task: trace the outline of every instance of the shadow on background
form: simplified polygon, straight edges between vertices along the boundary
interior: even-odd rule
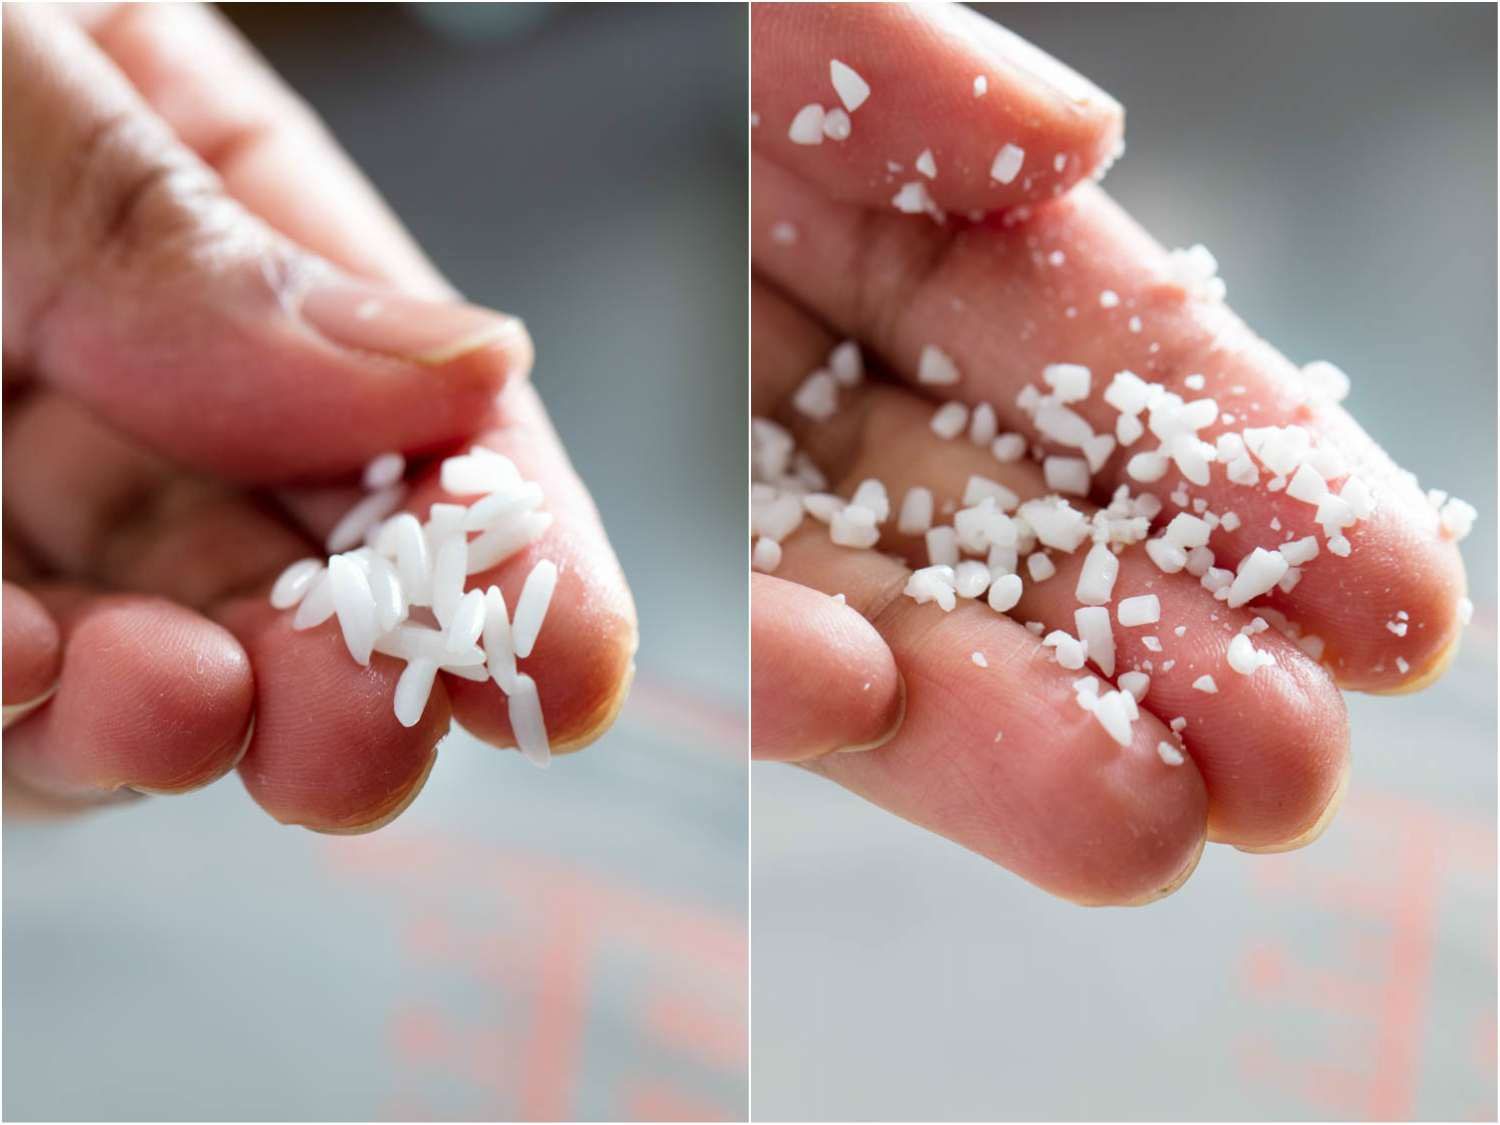
[[[640,677],[618,726],[601,744],[542,773],[458,733],[446,740],[427,788],[401,820],[371,837],[333,838],[275,825],[255,809],[234,777],[188,798],[157,801],[64,825],[5,828],[4,1115],[9,1119],[237,1120],[742,1118],[746,1111],[745,507],[745,11],[734,6],[247,5],[230,11],[289,82],[312,102],[440,266],[470,299],[523,316],[539,346],[535,381],[600,509],[636,595],[641,621]]]

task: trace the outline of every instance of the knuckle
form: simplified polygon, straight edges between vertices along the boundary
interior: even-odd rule
[[[159,123],[141,114],[125,112],[105,117],[93,126],[61,169],[55,191],[55,221],[62,244],[70,246],[76,262],[83,266],[96,259],[127,271],[181,247],[184,238],[197,227],[202,202],[216,194],[217,182],[212,173],[163,133]]]

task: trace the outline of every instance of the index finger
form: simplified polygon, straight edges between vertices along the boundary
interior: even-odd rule
[[[1051,198],[1107,165],[1122,145],[1124,110],[1117,101],[1065,65],[1018,36],[962,5],[944,2],[920,4],[756,4],[752,10],[752,139],[756,150],[840,200],[876,207],[956,212],[993,211]],[[816,119],[822,121],[822,132],[809,128]]]

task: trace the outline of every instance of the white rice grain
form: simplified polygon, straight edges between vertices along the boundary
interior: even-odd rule
[[[1082,458],[1053,455],[1045,458],[1043,463],[1044,479],[1047,487],[1056,492],[1083,497],[1089,494],[1091,477],[1088,462]]]
[[[474,647],[479,640],[485,622],[485,596],[482,590],[476,589],[464,594],[454,613],[446,634],[445,648],[450,653],[464,652]]]
[[[429,551],[434,553],[445,539],[463,535],[464,523],[468,509],[465,505],[441,502],[430,505],[427,519],[423,526],[423,532],[427,539]]]
[[[442,464],[440,470],[440,483],[445,492],[457,496],[482,495],[519,488],[523,481],[513,462],[503,455],[483,447],[474,447],[466,454],[448,458]]]
[[[933,344],[926,344],[919,355],[918,368],[918,382],[927,385],[952,385],[960,381],[961,375],[957,365],[945,351]]]
[[[490,494],[467,508],[462,523],[463,530],[481,532],[501,526],[519,513],[533,511],[541,507],[544,497],[541,487],[535,482],[525,482],[520,488]]]
[[[1242,632],[1237,634],[1231,639],[1226,656],[1227,662],[1232,669],[1241,675],[1250,675],[1263,667],[1274,666],[1276,660],[1268,653],[1262,652],[1254,648],[1249,635]]]
[[[1119,624],[1123,627],[1135,627],[1155,623],[1160,620],[1160,602],[1157,595],[1151,594],[1124,598],[1118,603],[1116,613]]]
[[[861,352],[856,342],[852,340],[845,340],[833,348],[828,357],[828,369],[841,387],[850,388],[856,386],[862,381],[864,372]]]
[[[298,606],[293,621],[293,629],[300,631],[316,627],[334,615],[335,609],[330,578],[326,569],[313,580]]]
[[[409,610],[409,603],[395,568],[389,560],[377,554],[368,559],[366,571],[375,604],[377,625],[380,632],[386,632],[394,628],[407,618]]]
[[[934,565],[913,571],[902,592],[919,604],[927,604],[934,601],[947,613],[956,607],[955,574],[953,568],[946,565]]]
[[[1087,648],[1087,655],[1107,677],[1113,676],[1115,668],[1115,643],[1111,630],[1108,609],[1102,606],[1087,606],[1076,609],[1074,615],[1077,635]]]
[[[428,659],[419,658],[408,661],[397,682],[394,695],[394,711],[399,724],[408,728],[415,726],[420,719],[428,701],[437,669],[436,663]]]
[[[405,497],[405,488],[400,486],[384,489],[367,495],[352,507],[331,529],[325,543],[325,550],[331,554],[346,551],[363,542],[367,534],[400,506]]]
[[[395,557],[397,573],[407,600],[413,605],[429,605],[431,597],[431,557],[428,543],[421,524],[412,513],[402,513],[387,522],[380,538],[382,554]]]
[[[968,408],[963,402],[951,401],[938,406],[931,419],[930,426],[934,434],[946,440],[953,440],[965,429],[968,419]]]
[[[857,487],[850,500],[850,504],[869,509],[874,515],[875,523],[880,524],[888,520],[890,513],[890,504],[888,494],[883,482],[875,478],[869,478],[862,481]]]
[[[316,558],[303,558],[289,565],[276,580],[270,592],[270,602],[273,607],[280,610],[288,609],[298,604],[325,569],[323,562]]]
[[[511,626],[503,593],[498,586],[491,585],[485,592],[485,615],[481,638],[489,674],[501,690],[508,694],[514,690],[516,683],[517,671]]]
[[[1075,591],[1078,601],[1088,606],[1104,606],[1110,601],[1119,570],[1119,560],[1104,543],[1095,543],[1089,550],[1080,572]]]
[[[1312,392],[1333,402],[1340,402],[1346,398],[1350,389],[1350,380],[1347,374],[1335,365],[1327,361],[1317,360],[1309,363],[1301,369],[1301,374]]]
[[[924,534],[930,529],[933,512],[933,493],[925,487],[912,487],[907,492],[901,506],[898,518],[898,529],[902,535],[917,535]]]
[[[792,395],[792,406],[805,416],[815,421],[825,421],[834,416],[838,406],[838,385],[832,374],[825,370],[817,370],[807,376]]]
[[[933,213],[937,211],[936,205],[923,182],[913,181],[902,185],[892,199],[892,204],[897,210],[907,214]]]
[[[998,433],[998,421],[993,407],[988,403],[979,403],[973,410],[969,427],[969,439],[973,444],[984,447],[989,445],[995,440]]]
[[[954,588],[959,597],[970,599],[977,598],[986,593],[991,581],[991,575],[988,567],[982,560],[961,560],[954,569],[955,577]]]
[[[551,752],[535,681],[527,674],[517,674],[514,688],[508,695],[508,718],[519,749],[528,762],[539,768],[545,768],[550,764]]]
[[[426,625],[408,622],[380,635],[374,644],[373,651],[392,656],[405,661],[428,660],[443,668],[483,666],[486,660],[485,654],[477,645],[456,653],[447,648],[448,635],[444,632]]]
[[[997,461],[1004,463],[1011,463],[1021,460],[1025,455],[1027,446],[1024,436],[1016,433],[1005,433],[997,436],[991,444],[991,452]]]
[[[1289,565],[1287,559],[1279,552],[1257,547],[1242,560],[1235,578],[1230,586],[1227,601],[1230,608],[1237,608],[1270,591],[1281,580]]]
[[[762,535],[756,541],[752,550],[752,566],[754,570],[764,573],[773,573],[780,565],[783,555],[781,544],[776,540]]]
[[[1062,668],[1069,670],[1077,670],[1083,667],[1086,657],[1086,651],[1083,644],[1077,639],[1061,630],[1055,630],[1045,636],[1042,642],[1043,647],[1052,648],[1057,662]]]
[[[1128,700],[1133,701],[1127,692],[1109,691],[1100,695],[1093,712],[1100,724],[1113,740],[1122,746],[1130,746],[1132,731]]]
[[[841,101],[848,112],[853,113],[863,104],[870,94],[870,88],[867,82],[849,65],[837,59],[831,59],[829,65],[831,82]]]
[[[810,103],[798,110],[789,126],[787,135],[793,143],[806,146],[819,145],[824,141],[823,125],[824,115],[823,107],[815,103]]]
[[[1025,153],[1023,149],[1011,143],[1007,143],[997,152],[990,169],[990,178],[1002,184],[1008,184],[1015,180],[1020,171],[1024,161]]]
[[[347,555],[337,554],[329,559],[328,570],[329,585],[335,609],[346,646],[354,660],[362,666],[368,665],[375,640],[378,634],[375,601],[364,569]]]
[[[543,559],[536,564],[528,575],[517,603],[512,625],[513,645],[516,656],[523,659],[529,656],[542,626],[555,590],[559,570],[552,560]]]
[[[362,474],[362,486],[369,491],[377,491],[393,486],[402,480],[406,467],[405,457],[400,453],[392,451],[380,454],[370,460],[366,465]]]
[[[485,532],[468,544],[466,567],[467,574],[480,573],[491,569],[522,549],[540,539],[552,525],[554,518],[550,512],[530,512]]]
[[[945,525],[930,528],[924,536],[929,565],[955,567],[959,559],[959,552],[955,527]]]
[[[446,538],[435,551],[432,571],[431,604],[434,613],[444,628],[448,627],[463,595],[468,559],[468,545],[462,534]]]
[[[860,549],[872,548],[879,541],[879,531],[875,521],[875,514],[870,510],[857,505],[850,504],[837,511],[830,521],[830,538],[836,545]]]
[[[1023,585],[1020,576],[1012,573],[994,578],[990,586],[987,600],[991,608],[998,612],[1007,612],[1017,605],[1022,595]]]

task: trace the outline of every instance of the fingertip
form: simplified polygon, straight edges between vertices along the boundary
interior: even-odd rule
[[[1199,866],[1207,844],[1207,834],[1202,834],[1199,839],[1197,847],[1187,864],[1180,873],[1164,886],[1139,898],[1121,903],[1120,905],[1130,907],[1145,906],[1171,896],[1185,886]]]
[[[369,831],[392,820],[416,798],[431,768],[434,749],[451,724],[451,706],[442,682],[438,680],[416,725],[403,728],[394,715],[394,692],[402,663],[377,653],[366,668],[352,663],[336,621],[300,632],[291,628],[291,615],[271,609],[261,597],[246,597],[222,607],[221,618],[242,639],[256,673],[256,725],[248,750],[239,765],[239,775],[252,798],[276,821],[320,831],[345,832]]]
[[[248,657],[236,639],[222,627],[172,602],[139,596],[64,597],[49,602],[59,614],[65,644],[57,694],[46,710],[7,732],[7,763],[28,784],[44,793],[69,797],[127,787],[145,792],[182,793],[207,785],[230,771],[242,750],[253,713],[254,686]]]
[[[1258,647],[1275,655],[1276,665],[1248,676],[1232,673],[1218,675],[1218,691],[1207,698],[1213,711],[1193,720],[1183,735],[1212,783],[1208,839],[1244,849],[1277,849],[1305,835],[1336,799],[1347,779],[1350,757],[1348,710],[1341,692],[1326,670],[1294,644],[1269,631],[1259,636]]]
[[[1455,543],[1440,539],[1423,551],[1413,550],[1408,580],[1399,587],[1400,609],[1384,606],[1391,598],[1370,599],[1376,655],[1374,666],[1355,673],[1341,667],[1338,678],[1341,685],[1375,694],[1392,695],[1410,694],[1431,686],[1450,668],[1460,648],[1465,622],[1461,607],[1466,600],[1467,580],[1462,558]]]
[[[522,663],[521,670],[535,679],[553,754],[563,754],[582,749],[598,740],[613,724],[628,697],[634,679],[638,634],[634,609],[622,579],[616,583],[597,573],[587,572],[575,564],[561,567],[552,605],[532,653]],[[507,749],[515,744],[507,713],[507,699],[492,679],[483,683],[445,676],[457,721],[472,734],[493,745]],[[508,588],[507,604],[514,607],[522,583],[514,576],[502,586]]]
[[[61,667],[61,637],[56,623],[41,602],[24,589],[6,581],[3,585],[3,602],[0,606],[0,618],[3,622],[3,702],[7,723],[40,705],[56,688]]]
[[[254,681],[246,652],[226,629],[174,603],[153,599],[143,602],[105,599],[68,633],[69,658],[77,650],[80,661],[89,660],[88,683],[75,685],[94,693],[104,713],[97,717],[102,733],[115,736],[119,781],[143,793],[178,794],[201,788],[228,773],[242,754],[253,721]]]
[[[757,759],[795,761],[835,752],[868,751],[888,743],[900,728],[905,712],[905,685],[890,647],[871,623],[852,607],[818,590],[762,573],[752,577],[752,753]]]
[[[425,787],[438,756],[437,744],[434,744],[422,771],[404,791],[398,790],[391,795],[387,809],[370,809],[366,814],[370,819],[350,825],[315,824],[311,823],[300,825],[310,831],[325,835],[343,836],[366,835],[387,826],[408,809]]]
[[[1313,822],[1286,841],[1263,845],[1235,845],[1237,850],[1251,854],[1272,854],[1296,850],[1312,844],[1322,836],[1333,822],[1341,808],[1348,789],[1352,772],[1350,762],[1346,759],[1332,794]]]
[[[901,207],[959,214],[996,212],[1057,197],[1084,178],[1100,175],[1120,149],[1124,118],[1121,104],[1060,61],[982,15],[956,3],[931,4],[768,4],[755,6],[753,106],[759,121],[753,134],[756,149],[839,200],[883,208],[895,205],[898,189],[909,197]],[[869,92],[849,115],[846,133],[792,140],[792,125],[809,105],[843,113],[842,96],[829,81],[832,59],[854,70]]]

